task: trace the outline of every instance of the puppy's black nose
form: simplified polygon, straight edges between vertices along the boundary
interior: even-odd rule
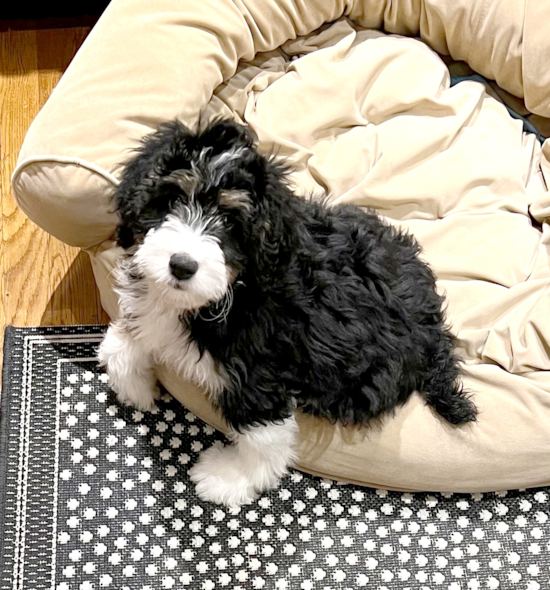
[[[171,256],[169,264],[170,270],[173,276],[180,280],[185,280],[190,278],[198,271],[198,263],[186,254],[175,254]]]

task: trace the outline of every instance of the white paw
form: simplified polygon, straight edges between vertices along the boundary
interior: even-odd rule
[[[104,367],[109,377],[110,387],[116,393],[120,403],[131,406],[143,411],[149,411],[155,409],[155,400],[160,399],[160,393],[156,378],[150,364],[150,360],[140,345],[136,344],[124,329],[114,323],[109,328],[98,350],[99,365]]]
[[[190,478],[196,484],[196,492],[202,500],[233,507],[251,503],[257,497],[259,492],[252,477],[242,465],[235,446],[224,447],[218,442],[201,454],[198,461],[189,471]]]
[[[131,382],[117,385],[116,387],[110,386],[117,395],[117,399],[121,404],[133,407],[141,411],[152,411],[156,406],[156,400],[160,399],[161,393],[158,384],[136,378],[136,382]]]

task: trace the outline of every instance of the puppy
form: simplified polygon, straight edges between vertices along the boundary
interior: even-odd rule
[[[219,121],[196,133],[177,122],[167,123],[145,139],[136,157],[127,166],[115,197],[119,215],[118,242],[126,254],[115,273],[122,317],[110,325],[98,354],[120,401],[144,410],[152,409],[159,392],[153,366],[161,362],[203,387],[232,429],[231,445],[217,445],[203,452],[190,474],[201,499],[232,506],[250,502],[260,492],[275,486],[296,458],[296,409],[346,425],[364,423],[393,411],[416,390],[447,421],[456,425],[475,420],[476,408],[462,389],[454,339],[445,324],[441,298],[435,291],[435,279],[429,267],[418,258],[419,248],[413,237],[381,221],[377,215],[352,206],[326,207],[323,203],[296,197],[287,186],[285,166],[257,151],[248,130],[229,121]]]

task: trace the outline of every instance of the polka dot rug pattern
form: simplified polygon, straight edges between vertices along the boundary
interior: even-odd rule
[[[155,412],[146,414],[117,404],[105,374],[96,364],[95,357],[103,326],[7,330],[3,381],[0,474],[0,588],[8,590],[151,590],[176,588],[252,590],[331,590],[344,589],[409,590],[545,589],[550,578],[549,489],[469,495],[396,493],[339,484],[293,471],[277,488],[241,509],[229,509],[199,501],[187,474],[202,449],[223,438],[166,394]]]

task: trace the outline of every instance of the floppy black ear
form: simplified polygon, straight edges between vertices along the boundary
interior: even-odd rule
[[[134,245],[138,237],[148,230],[147,224],[140,214],[145,205],[155,198],[162,200],[162,191],[158,190],[161,179],[175,170],[188,167],[190,142],[194,135],[180,121],[173,121],[161,125],[158,130],[144,138],[136,156],[126,165],[121,182],[115,194],[115,201],[120,220],[120,224],[117,231],[118,243],[124,248],[128,248]],[[159,202],[159,208],[162,209],[162,203]],[[170,198],[165,191],[165,197]]]
[[[244,149],[253,149],[257,138],[250,128],[236,123],[231,120],[223,119],[218,119],[211,123],[199,134],[201,144],[205,146],[211,146],[212,150],[212,155],[217,155],[224,152],[241,148]]]
[[[222,190],[235,191],[248,194],[247,203],[253,205],[258,195],[263,192],[266,176],[266,159],[255,147],[256,138],[248,127],[236,123],[230,120],[216,120],[198,134],[196,150],[199,161],[204,164],[204,169],[208,185]],[[244,200],[239,198],[240,204],[244,204]]]

